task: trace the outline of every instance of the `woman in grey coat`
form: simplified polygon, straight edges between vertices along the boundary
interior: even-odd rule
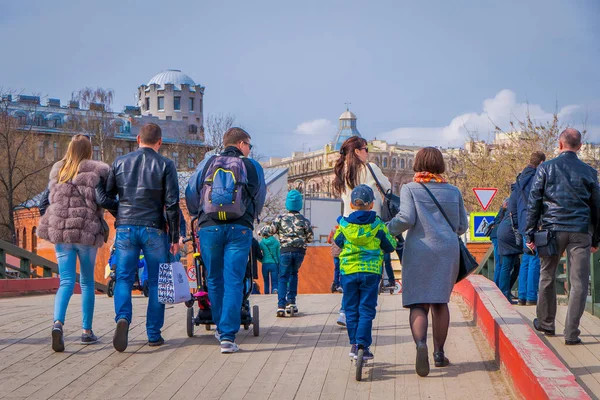
[[[434,357],[436,367],[444,367],[450,363],[443,353],[449,325],[449,315],[448,302],[459,271],[459,246],[457,236],[467,231],[468,221],[461,193],[456,187],[447,183],[441,174],[445,172],[445,162],[439,149],[428,147],[420,150],[416,155],[413,169],[416,173],[413,182],[404,185],[401,190],[400,199],[400,211],[388,225],[391,235],[397,235],[407,230],[405,246],[402,260],[403,300],[404,307],[410,308],[410,323],[412,335],[417,346],[416,371],[419,376],[427,376],[429,372],[429,365],[427,343],[428,311],[432,310]],[[427,187],[440,204],[455,228],[454,232],[423,185]]]

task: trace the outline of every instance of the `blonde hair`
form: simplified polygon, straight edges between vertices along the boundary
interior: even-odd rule
[[[89,137],[81,134],[76,134],[69,144],[66,154],[62,160],[63,164],[59,171],[58,178],[58,183],[64,183],[70,181],[75,178],[78,172],[80,164],[82,161],[91,159],[92,153],[92,146]]]

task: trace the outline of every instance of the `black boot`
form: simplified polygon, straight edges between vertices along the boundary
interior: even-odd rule
[[[417,352],[415,365],[415,369],[418,375],[422,377],[426,377],[429,373],[430,369],[428,357],[428,351],[427,344],[423,342],[417,345]]]
[[[435,363],[435,367],[444,367],[449,365],[449,359],[445,357],[444,352],[445,351],[437,351],[439,352],[434,352],[433,355]]]

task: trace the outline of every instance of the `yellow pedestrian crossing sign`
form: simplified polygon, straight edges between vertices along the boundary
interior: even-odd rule
[[[487,228],[495,219],[496,213],[482,212],[475,212],[470,214],[469,228],[470,234],[470,241],[490,241],[489,237],[485,235]]]

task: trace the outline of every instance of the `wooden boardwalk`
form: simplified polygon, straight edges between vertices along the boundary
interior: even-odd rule
[[[582,345],[570,346],[566,346],[564,342],[564,325],[567,309],[567,305],[559,305],[555,324],[556,336],[552,337],[547,337],[541,334],[539,335],[546,344],[571,371],[576,377],[578,382],[587,392],[593,399],[600,399],[600,319],[586,312],[583,315],[580,327],[581,333]],[[514,306],[533,328],[533,320],[536,316],[536,307],[532,306]]]
[[[250,331],[241,330],[237,340],[242,350],[236,354],[222,355],[213,334],[197,326],[196,337],[188,338],[185,332],[185,306],[168,307],[163,334],[167,344],[158,348],[147,347],[144,316],[146,298],[134,297],[134,320],[131,326],[129,347],[125,353],[118,353],[111,347],[114,326],[112,298],[97,296],[94,330],[102,342],[91,346],[78,345],[81,323],[80,296],[73,295],[65,327],[66,352],[54,353],[50,347],[50,331],[54,296],[42,296],[0,299],[0,398],[13,399],[143,399],[336,399],[481,399],[484,395],[486,400],[513,398],[509,388],[481,334],[463,314],[463,305],[457,302],[451,303],[451,324],[446,352],[453,365],[442,369],[433,368],[429,378],[419,378],[414,371],[415,350],[408,323],[408,311],[401,307],[401,295],[380,295],[377,318],[374,322],[374,345],[375,363],[365,371],[362,383],[355,381],[353,368],[348,356],[349,347],[346,331],[335,324],[341,295],[299,295],[300,316],[292,318],[275,319],[276,299],[272,296],[253,296],[251,302],[260,306],[261,335],[255,338]],[[598,352],[598,348],[585,346],[572,351]]]

